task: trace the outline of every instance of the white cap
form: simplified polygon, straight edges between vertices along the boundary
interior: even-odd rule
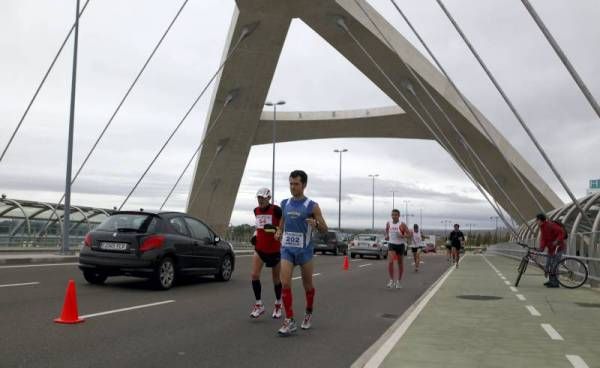
[[[258,190],[256,194],[257,197],[270,198],[271,198],[271,192],[269,188],[263,187]]]

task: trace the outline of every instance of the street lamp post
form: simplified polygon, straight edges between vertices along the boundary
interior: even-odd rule
[[[379,176],[379,174],[370,174],[368,175],[371,179],[372,177],[372,231],[374,231],[374,186],[375,178]]]
[[[392,194],[392,209],[395,209],[395,193],[399,191],[395,190],[392,190],[390,191]]]
[[[278,105],[284,105],[286,102],[282,100],[274,103],[267,101],[264,105],[273,107],[273,113],[272,136],[272,178],[271,199],[271,203],[274,204],[275,202],[275,164],[276,132],[276,113]]]
[[[492,216],[491,215],[490,220],[495,220],[495,240],[497,243],[498,239],[498,221],[499,217],[497,216]]]
[[[403,200],[403,201],[405,205],[405,212],[406,224],[408,227],[409,221],[408,207],[408,203],[410,203],[410,201],[408,200]]]
[[[342,168],[342,155],[343,153],[348,151],[348,149],[343,148],[345,149],[335,149],[334,152],[339,153],[339,175],[338,196],[338,230],[341,231],[341,198]]]

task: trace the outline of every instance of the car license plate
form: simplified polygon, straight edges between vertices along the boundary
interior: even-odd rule
[[[128,246],[128,243],[122,243],[106,242],[102,242],[99,247],[103,250],[108,250],[123,251],[127,250]]]

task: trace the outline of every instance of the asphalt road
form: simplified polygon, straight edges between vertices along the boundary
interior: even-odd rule
[[[274,297],[269,273],[263,273],[263,298],[268,312],[256,321],[249,318],[253,297],[249,279],[250,256],[238,256],[233,278],[228,282],[218,282],[206,277],[187,281],[167,291],[155,291],[142,279],[118,277],[109,279],[104,286],[87,285],[75,264],[43,267],[0,267],[0,367],[277,367],[348,367],[385,332],[388,328],[447,268],[445,256],[427,256],[420,272],[414,273],[408,259],[402,290],[385,289],[387,261],[370,259],[352,261],[349,271],[342,271],[342,257],[316,256],[315,279],[316,292],[313,328],[284,339],[276,335],[282,321],[269,318]],[[71,277],[76,283],[80,316],[166,301],[172,302],[144,308],[91,317],[79,325],[60,325],[52,322],[60,315],[67,283]],[[303,316],[304,296],[300,280],[295,280],[293,289],[295,310],[300,320]],[[2,287],[7,284],[38,283],[30,285]]]

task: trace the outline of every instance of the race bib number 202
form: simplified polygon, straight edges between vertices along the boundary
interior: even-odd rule
[[[286,247],[302,248],[304,245],[304,233],[286,232],[283,235],[283,246]]]

